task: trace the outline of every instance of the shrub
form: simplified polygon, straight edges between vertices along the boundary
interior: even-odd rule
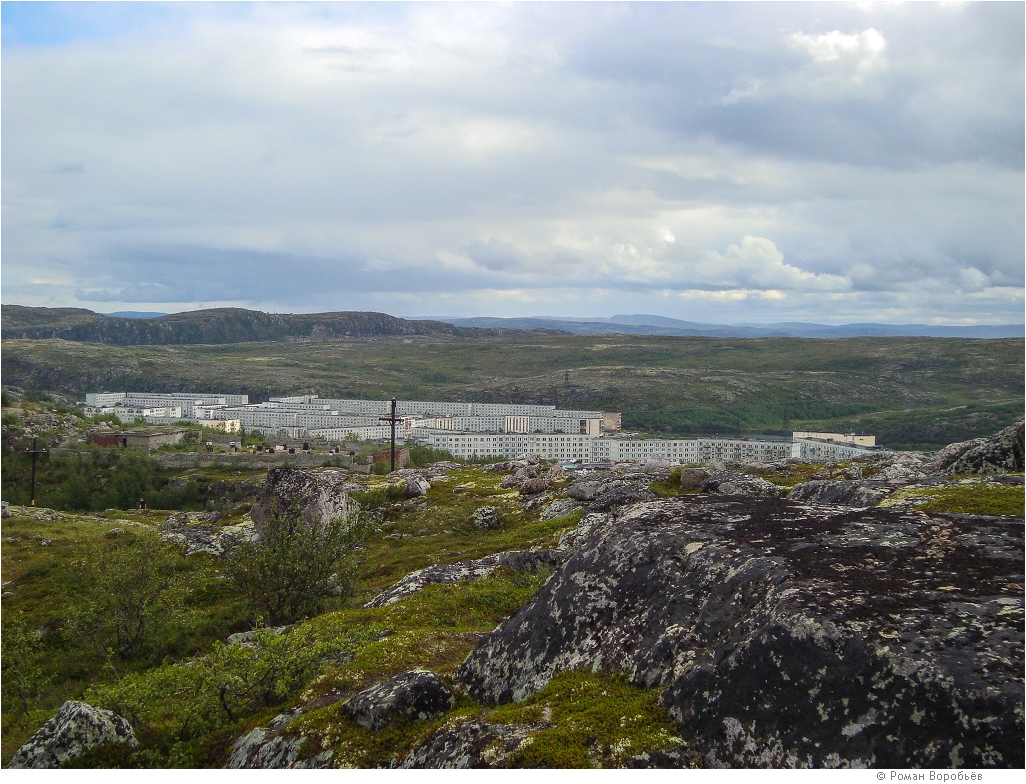
[[[182,555],[180,548],[164,542],[155,533],[126,534],[101,548],[91,549],[85,563],[90,590],[88,612],[83,620],[97,635],[104,646],[111,648],[122,658],[128,658],[137,653],[147,641],[159,618],[163,622],[174,603],[172,599],[179,585],[177,567]]]
[[[29,713],[29,700],[33,698],[44,681],[40,664],[42,652],[42,640],[41,635],[30,630],[23,614],[5,610],[4,617],[3,632],[0,638],[2,666],[2,696],[4,713],[13,712],[19,715]]]
[[[226,574],[264,620],[271,625],[290,623],[318,612],[329,594],[348,595],[356,578],[356,549],[370,531],[366,521],[358,515],[337,518],[325,523],[307,521],[294,509],[273,509],[267,521],[259,527],[260,541],[239,543],[228,554]]]

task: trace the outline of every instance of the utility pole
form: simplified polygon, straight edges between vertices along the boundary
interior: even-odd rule
[[[397,418],[396,411],[397,402],[395,396],[391,400],[391,415],[388,417],[380,417],[379,420],[390,422],[391,426],[391,433],[390,468],[391,472],[395,472],[395,431]]]
[[[36,468],[38,455],[48,452],[45,449],[41,450],[37,449],[37,438],[33,436],[32,449],[25,451],[32,455],[31,489],[31,497],[30,506],[35,507]]]

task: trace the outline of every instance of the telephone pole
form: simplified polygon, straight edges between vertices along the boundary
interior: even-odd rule
[[[391,400],[391,413],[389,417],[379,417],[379,421],[386,421],[390,423],[391,427],[390,471],[395,472],[395,432],[397,419],[396,414],[396,410],[397,402],[395,396]]]
[[[31,488],[31,495],[30,506],[35,507],[36,468],[38,455],[48,452],[45,449],[41,450],[37,449],[37,438],[33,436],[32,449],[25,451],[32,455]]]

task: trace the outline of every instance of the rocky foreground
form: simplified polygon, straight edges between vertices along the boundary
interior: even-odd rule
[[[498,463],[483,471],[503,475],[500,485],[543,520],[580,512],[579,523],[562,531],[556,546],[499,553],[415,570],[364,605],[370,609],[398,605],[431,585],[483,580],[499,570],[553,573],[524,605],[483,638],[450,674],[413,669],[336,697],[346,720],[371,733],[436,721],[407,748],[375,763],[383,767],[422,768],[506,767],[556,721],[544,712],[530,720],[496,721],[489,711],[529,701],[561,674],[584,671],[621,674],[638,687],[655,691],[680,734],[665,747],[623,758],[627,767],[1023,767],[1024,517],[931,512],[932,492],[987,483],[1022,484],[1023,422],[989,438],[953,445],[932,457],[889,452],[859,464],[829,467],[781,490],[792,465],[706,466],[671,475],[683,495],[660,499],[654,489],[672,480],[669,466],[653,461],[646,467],[569,475],[534,458]],[[300,726],[304,714],[327,704],[321,697],[312,705],[300,703],[237,739],[228,752],[227,767],[333,767],[341,764],[330,747],[308,753]],[[269,510],[296,502],[310,525],[354,505],[341,474],[275,469],[258,498],[249,528],[217,535],[254,536]],[[135,736],[123,718],[71,702],[14,756],[18,766],[48,766],[75,756],[85,736],[132,744]],[[391,480],[409,505],[424,504],[432,483],[446,481],[447,465],[428,470],[398,472]],[[496,506],[479,506],[466,525],[487,531],[501,525]],[[188,541],[189,519],[164,533]],[[75,729],[75,716],[103,730]]]
[[[953,519],[897,510],[852,510],[760,498],[728,499],[694,496],[636,505],[593,526],[566,562],[524,607],[480,643],[455,676],[475,700],[488,704],[520,700],[541,688],[558,672],[574,668],[625,672],[636,685],[663,689],[661,701],[710,767],[874,767],[1021,766],[1023,685],[1022,584],[1023,524],[1019,519]]]

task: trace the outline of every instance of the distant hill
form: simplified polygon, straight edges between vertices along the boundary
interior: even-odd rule
[[[3,305],[0,327],[3,339],[44,339],[57,338],[74,341],[121,345],[223,344],[257,341],[307,340],[328,340],[338,338],[365,338],[408,335],[471,337],[504,333],[503,329],[489,331],[432,321],[412,321],[374,312],[342,312],[307,314],[273,314],[236,308],[211,309],[171,314],[150,318],[108,316],[84,309],[27,307],[16,305]]]
[[[859,323],[840,325],[827,325],[798,322],[729,325],[692,322],[653,315],[639,314],[590,318],[581,320],[547,317],[500,318],[455,318],[437,317],[437,320],[460,326],[515,329],[555,329],[578,334],[632,334],[674,336],[702,336],[732,338],[792,337],[813,338],[892,337],[1020,338],[1026,335],[1024,325],[996,325],[956,326],[940,325]]]

